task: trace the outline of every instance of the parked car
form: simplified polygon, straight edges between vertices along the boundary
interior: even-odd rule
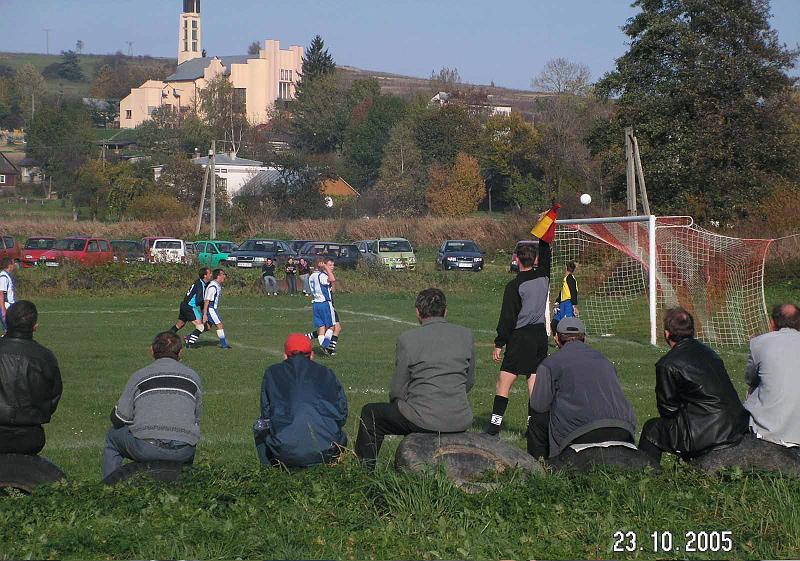
[[[22,267],[27,268],[38,265],[42,255],[53,247],[56,241],[56,237],[32,237],[27,239],[22,249],[21,253]]]
[[[410,242],[403,238],[381,238],[374,240],[363,240],[356,242],[356,246],[362,254],[363,257],[369,261],[375,261],[384,265],[391,269],[406,269],[413,270],[416,266],[416,257]]]
[[[453,269],[479,271],[483,269],[484,261],[483,257],[484,253],[474,241],[468,240],[447,240],[442,243],[437,254],[436,261],[437,267],[443,270],[448,270]]]
[[[236,247],[234,243],[229,241],[213,240],[204,240],[194,242],[194,247],[197,254],[197,261],[201,265],[213,268],[217,268],[228,264],[227,260],[229,255]]]
[[[15,262],[20,263],[21,261],[21,249],[12,236],[2,235],[4,236],[0,236],[0,258],[7,257],[13,258]]]
[[[298,255],[302,248],[308,243],[317,240],[291,240],[289,243],[290,248],[291,248],[294,255]]]
[[[538,240],[519,240],[515,246],[514,252],[512,253],[512,257],[510,267],[510,271],[514,273],[519,272],[519,267],[517,259],[517,252],[523,245],[527,245],[534,246],[535,251],[538,251]]]
[[[315,260],[320,257],[332,257],[338,267],[347,268],[356,268],[360,258],[360,254],[359,250],[355,244],[350,244],[334,242],[316,242],[307,242],[299,251],[299,257],[306,258],[312,265]]]
[[[151,255],[152,246],[155,241],[159,239],[163,239],[163,236],[151,236],[147,237],[143,237],[141,241],[146,262],[152,262]]]
[[[85,266],[93,266],[113,262],[113,253],[110,243],[107,239],[84,237],[70,237],[56,242],[53,247],[42,255],[39,261],[49,267],[57,267],[66,261],[73,261]]]
[[[141,242],[134,240],[111,240],[110,242],[114,256],[112,261],[130,264],[133,263],[141,263],[145,262],[145,258],[143,248]]]
[[[185,241],[173,238],[160,238],[153,241],[150,253],[149,263],[187,263],[190,261],[187,251],[187,245]]]
[[[229,265],[241,268],[249,268],[260,267],[265,262],[267,258],[272,258],[276,263],[281,262],[285,262],[287,258],[293,254],[291,248],[287,242],[281,240],[269,239],[249,239],[244,242],[234,251],[229,254],[227,260]]]

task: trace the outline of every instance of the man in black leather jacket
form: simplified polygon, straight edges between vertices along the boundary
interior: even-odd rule
[[[672,308],[667,311],[664,318],[664,338],[672,349],[656,363],[656,397],[660,417],[648,420],[643,427],[638,448],[660,462],[662,451],[674,454],[686,460],[700,456],[714,449],[725,448],[738,444],[748,430],[749,414],[744,408],[720,357],[710,348],[694,338],[695,332],[693,316],[683,308]]]
[[[22,300],[12,305],[7,314],[8,330],[0,340],[0,453],[37,454],[45,445],[45,434],[41,425],[49,422],[56,409],[62,393],[62,381],[57,361],[52,352],[33,340],[33,332],[37,329],[38,312],[33,302]]]

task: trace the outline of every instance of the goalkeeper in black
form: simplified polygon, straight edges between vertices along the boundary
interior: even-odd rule
[[[536,368],[548,353],[548,338],[545,324],[551,271],[551,246],[546,242],[540,239],[537,253],[532,245],[523,245],[517,253],[519,274],[506,285],[497,330],[493,359],[497,363],[502,359],[501,370],[497,381],[492,413],[486,433],[498,436],[508,403],[509,392],[518,376],[527,376],[528,397],[533,389]]]

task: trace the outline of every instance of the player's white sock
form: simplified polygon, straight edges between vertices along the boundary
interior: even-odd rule
[[[332,339],[333,335],[333,330],[334,329],[330,328],[325,332],[325,338],[328,339]]]

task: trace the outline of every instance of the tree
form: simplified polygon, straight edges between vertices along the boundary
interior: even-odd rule
[[[436,92],[443,91],[450,91],[454,89],[454,87],[461,83],[461,79],[460,74],[457,68],[442,67],[437,73],[431,72],[430,81],[432,90]]]
[[[295,145],[300,149],[311,154],[320,154],[334,151],[341,147],[348,120],[344,96],[339,92],[337,80],[335,75],[331,74],[306,82],[304,88],[298,94],[292,108],[293,114],[291,129],[295,136]]]
[[[82,54],[84,46],[84,42],[80,39],[76,41],[76,46],[75,50],[78,54]]]
[[[250,55],[259,55],[260,53],[260,45],[258,41],[253,41],[248,47],[247,54]]]
[[[368,189],[375,183],[383,159],[384,149],[389,139],[392,128],[405,117],[407,106],[403,99],[397,96],[380,94],[375,97],[370,96],[353,108],[349,125],[345,132],[343,147],[343,163],[348,181],[359,189]]]
[[[481,167],[486,178],[486,186],[493,199],[519,205],[518,196],[510,197],[509,192],[513,185],[525,184],[530,186],[530,177],[540,179],[543,175],[538,156],[541,149],[540,136],[536,129],[522,118],[518,112],[507,115],[497,115],[489,117],[482,132],[480,147],[480,157]]]
[[[481,125],[477,118],[473,117],[465,105],[457,104],[451,104],[441,107],[432,107],[422,112],[417,116],[414,128],[416,142],[423,155],[426,165],[435,162],[452,165],[458,152],[463,152],[469,154],[476,154],[478,150],[478,144],[481,133]]]
[[[672,0],[668,1],[638,0],[633,4],[641,10],[622,28],[630,39],[630,50],[616,61],[616,68],[596,85],[600,95],[617,98],[618,116],[602,125],[610,133],[593,132],[593,139],[610,139],[617,147],[607,143],[593,146],[596,153],[620,148],[623,126],[633,126],[638,137],[651,204],[657,212],[693,212],[697,218],[725,218],[744,214],[780,178],[798,179],[797,136],[789,133],[793,122],[788,116],[794,79],[787,76],[799,53],[782,45],[769,23],[770,14],[768,0]],[[624,180],[617,178],[616,184],[624,187]]]
[[[315,79],[332,73],[336,70],[336,65],[332,57],[324,47],[324,42],[320,36],[316,35],[306,50],[302,59],[301,78],[298,88]]]
[[[194,163],[181,154],[174,154],[168,157],[160,175],[157,184],[160,191],[173,197],[183,203],[195,209],[199,206],[205,171],[202,166]]]
[[[400,123],[391,130],[390,137],[384,148],[384,154],[376,183],[371,192],[377,200],[383,213],[390,215],[411,216],[424,212],[426,205],[425,198],[426,172],[421,153],[415,142],[413,131],[407,123]]]
[[[58,64],[57,75],[61,78],[71,81],[79,81],[84,80],[85,77],[81,68],[79,59],[77,53],[71,50],[66,51],[62,51],[62,61]]]
[[[29,123],[33,118],[35,113],[37,101],[41,104],[41,98],[44,93],[45,87],[44,79],[32,64],[25,64],[17,70],[14,80],[14,87],[19,100],[20,110],[25,118]]]
[[[570,61],[562,57],[558,57],[547,62],[543,70],[531,82],[531,87],[541,91],[558,94],[569,94],[579,96],[586,96],[590,91],[591,71],[587,65]]]
[[[429,171],[429,184],[426,194],[428,205],[432,213],[442,216],[462,216],[476,211],[479,204],[486,195],[486,187],[476,158],[460,152],[456,157],[454,165],[449,168],[440,164],[433,164]]]
[[[228,141],[232,152],[237,153],[241,146],[244,135],[249,126],[247,119],[244,92],[235,88],[226,75],[219,75],[210,81],[206,87],[200,91],[200,112],[204,121],[210,128],[215,139]]]

